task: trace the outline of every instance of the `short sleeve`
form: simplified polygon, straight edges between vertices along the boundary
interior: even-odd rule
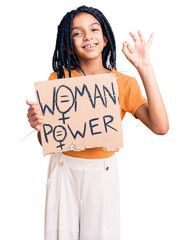
[[[135,114],[136,110],[141,106],[144,104],[148,103],[147,102],[146,98],[143,96],[139,85],[136,79],[132,77],[129,80],[129,81],[126,88],[125,87],[124,95],[124,99],[123,110],[126,112],[130,112],[136,119]]]
[[[50,75],[48,80],[52,80],[57,79],[57,73],[56,72],[52,72]]]

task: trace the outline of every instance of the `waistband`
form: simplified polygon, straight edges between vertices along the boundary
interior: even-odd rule
[[[82,169],[102,169],[109,170],[111,166],[112,167],[117,165],[117,159],[115,153],[114,155],[104,159],[89,159],[79,158],[68,156],[62,153],[58,153],[60,154],[57,154],[59,164],[62,165],[68,166],[73,168]]]

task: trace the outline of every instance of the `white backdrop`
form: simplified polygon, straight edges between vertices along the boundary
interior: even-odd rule
[[[145,96],[145,92],[141,80],[134,67],[129,63],[121,52],[122,44],[126,39],[132,42],[129,31],[135,32],[140,29],[147,40],[152,32],[155,32],[154,41],[150,48],[151,59],[168,114],[170,123],[170,130],[166,135],[162,136],[155,135],[138,120],[134,119],[131,114],[127,114],[122,122],[124,133],[124,147],[117,154],[120,173],[121,193],[121,240],[181,240],[189,240],[189,167],[188,138],[189,129],[188,124],[189,120],[188,105],[188,59],[189,49],[188,44],[189,40],[188,27],[189,18],[187,1],[182,0],[178,1],[164,0],[155,1],[145,0],[120,1],[84,0],[79,2],[75,0],[65,1],[56,0],[52,1],[42,0],[25,1],[21,0],[14,1],[9,0],[3,3],[0,16],[1,32],[0,57],[1,61],[1,142],[0,207],[0,239],[7,240],[15,239],[24,240],[43,239],[45,195],[45,187],[49,157],[43,157],[42,150],[37,140],[37,133],[34,132],[21,142],[22,138],[32,131],[26,117],[27,111],[26,98],[35,101],[34,82],[48,79],[49,75],[53,70],[51,65],[58,25],[65,13],[83,4],[99,8],[109,20],[115,34],[117,46],[117,69],[126,74],[136,77]]]

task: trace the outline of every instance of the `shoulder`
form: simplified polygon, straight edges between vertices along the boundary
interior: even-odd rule
[[[52,72],[50,75],[48,80],[52,80],[57,79],[57,72]]]

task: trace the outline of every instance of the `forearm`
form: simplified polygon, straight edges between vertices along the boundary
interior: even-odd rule
[[[41,139],[41,135],[39,130],[37,134],[37,135],[39,143],[42,145]]]
[[[167,113],[164,104],[158,85],[155,76],[152,65],[151,64],[143,66],[137,69],[139,73],[143,83],[147,97],[148,103],[148,110],[149,118],[151,125],[154,130],[158,132],[159,130],[160,129],[165,132],[168,130],[169,126]]]

